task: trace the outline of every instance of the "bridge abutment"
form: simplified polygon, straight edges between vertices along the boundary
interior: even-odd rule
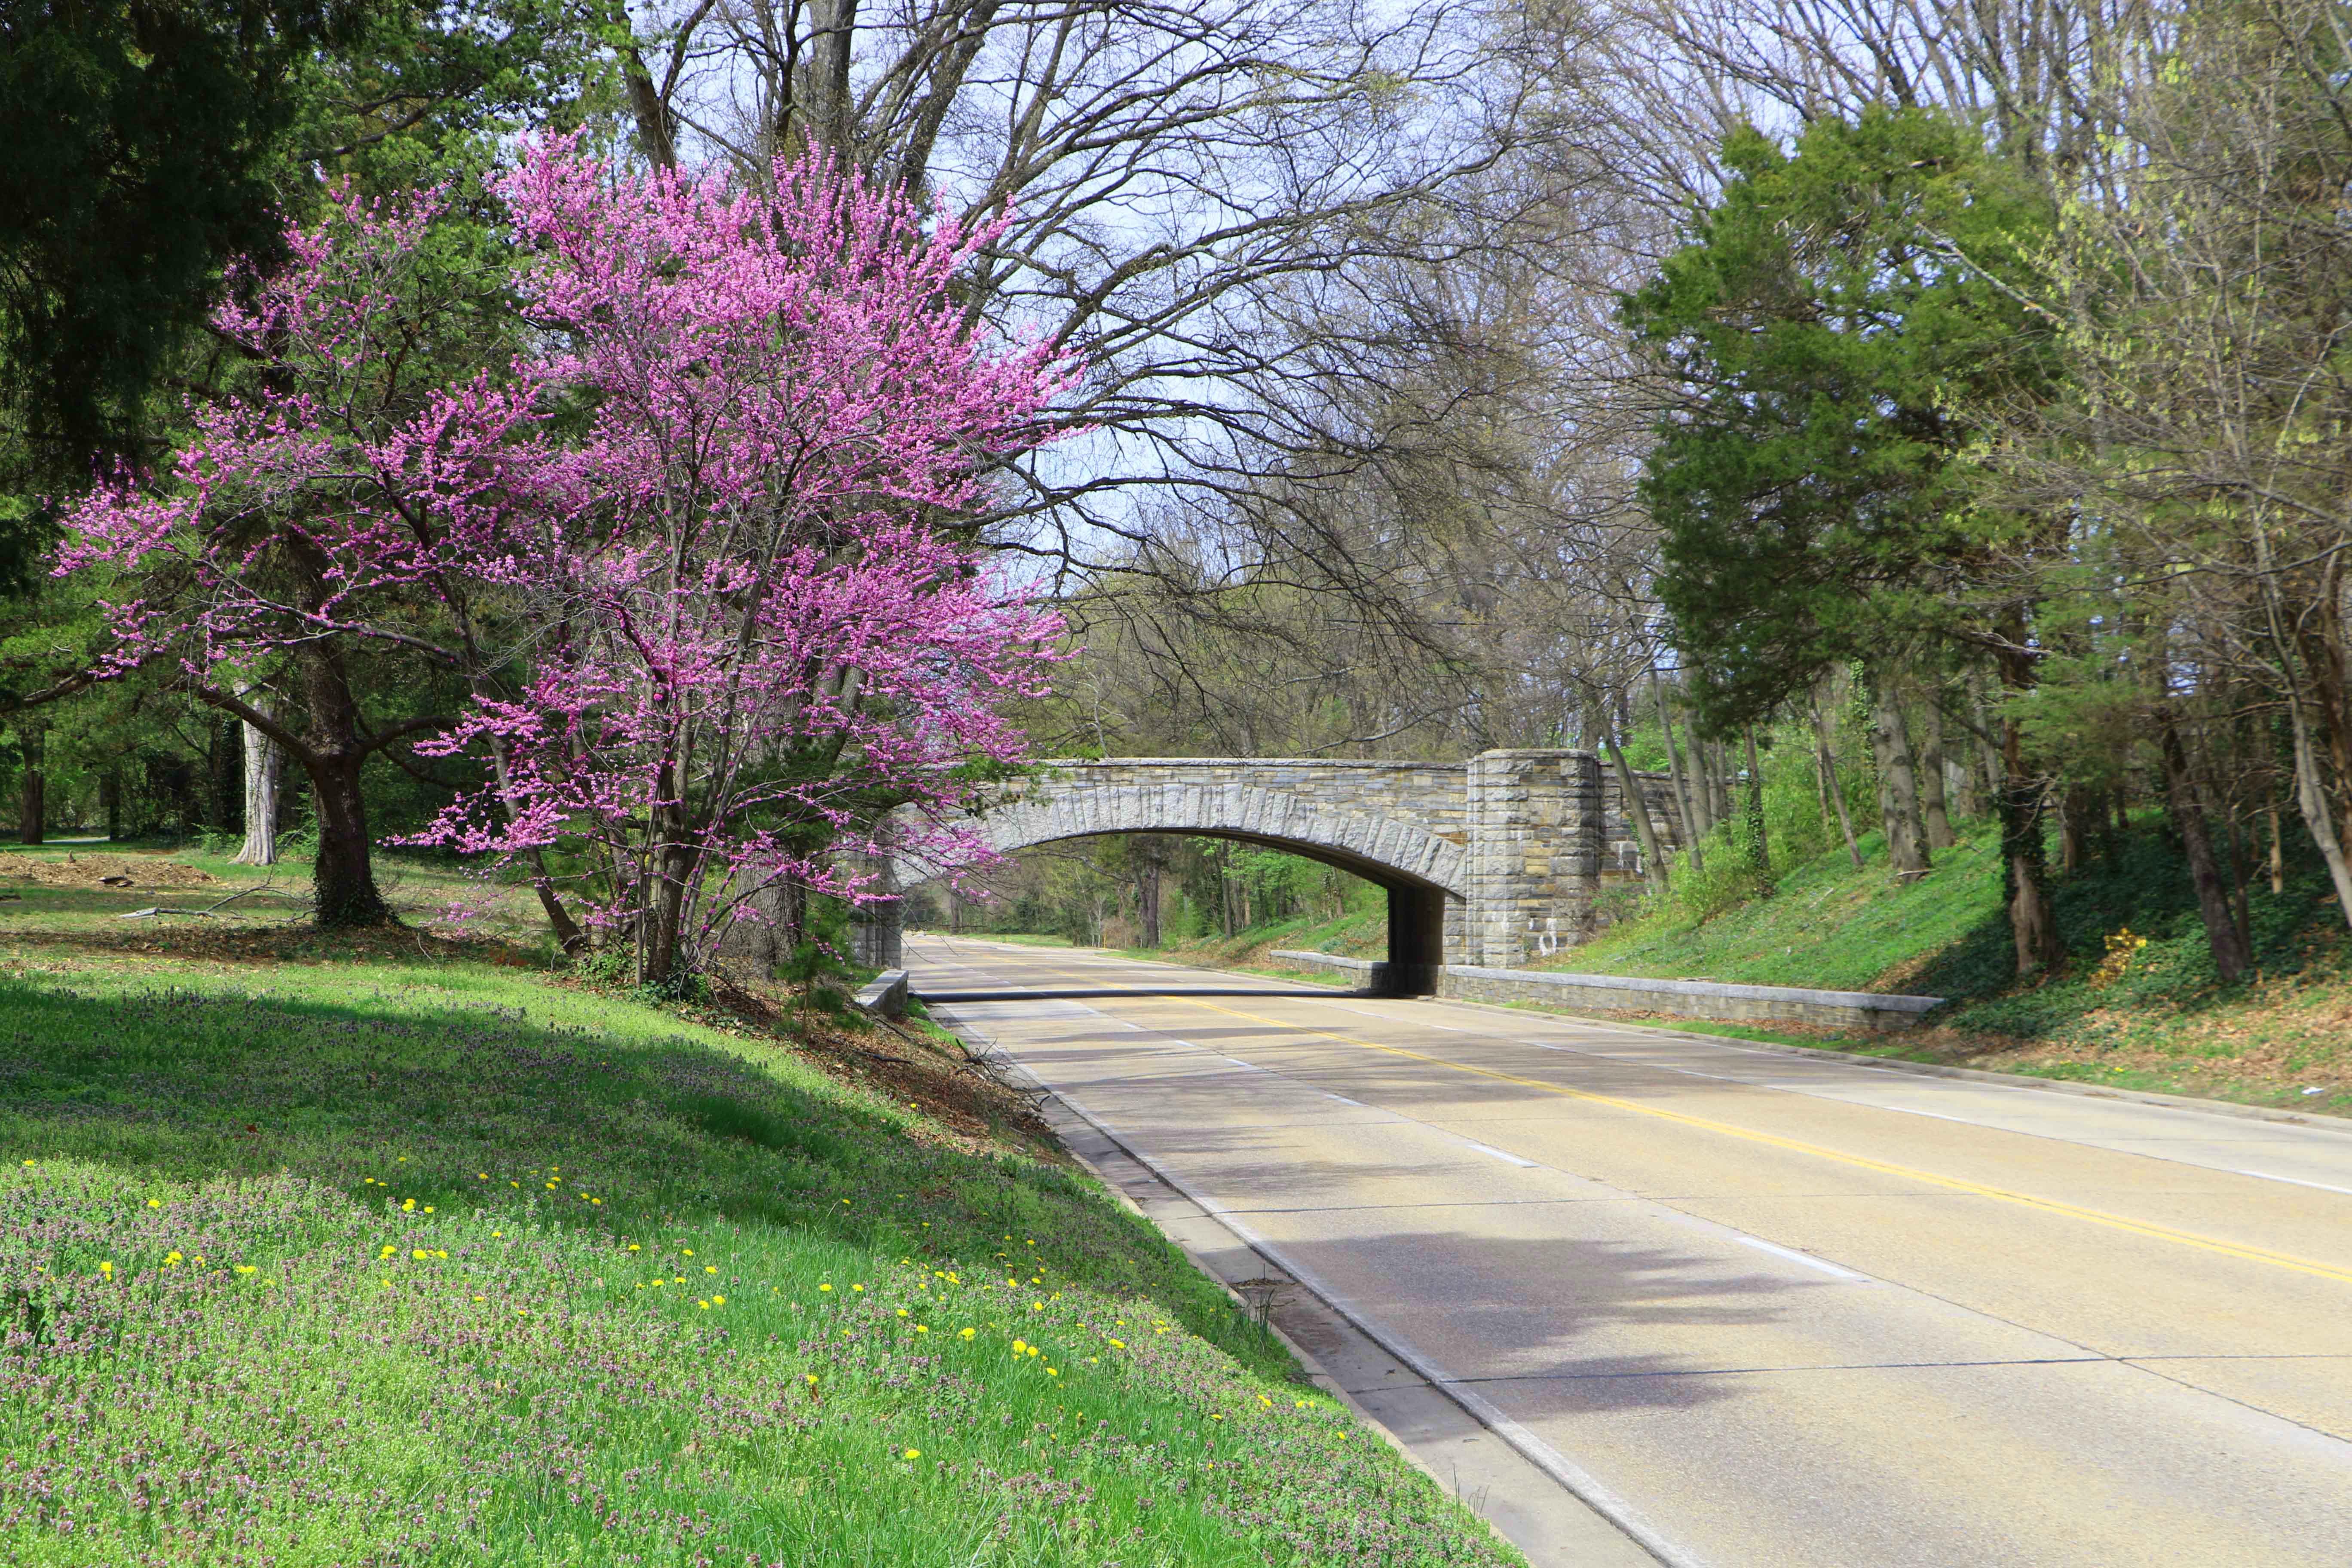
[[[1461,942],[1448,950],[1447,962],[1504,967],[1518,966],[1548,935],[1555,945],[1573,944],[1590,934],[1603,837],[1604,787],[1599,760],[1589,752],[1554,750],[1496,750],[1478,754],[1467,763],[1465,782],[1470,868]]]

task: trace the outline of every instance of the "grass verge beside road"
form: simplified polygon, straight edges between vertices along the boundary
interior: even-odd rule
[[[351,944],[278,928],[215,934],[118,927],[101,892],[68,889],[75,909],[45,908],[37,885],[0,920],[0,1557],[16,1563],[1012,1564],[1502,1563],[1516,1561],[1476,1520],[1309,1385],[1279,1346],[1158,1235],[1056,1156],[1008,1096],[926,1041],[809,1017],[802,1038],[561,984],[494,943],[458,947],[413,930]]]

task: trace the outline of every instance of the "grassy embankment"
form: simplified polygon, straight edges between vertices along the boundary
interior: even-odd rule
[[[2247,900],[2261,977],[2231,988],[2218,984],[2185,869],[2158,825],[2145,823],[2110,856],[2057,881],[2053,899],[2073,960],[2066,974],[2033,986],[2015,987],[1995,832],[1989,823],[1963,824],[1964,838],[1924,879],[1898,887],[1888,875],[1880,837],[1864,839],[1867,866],[1854,872],[1842,847],[1781,871],[1774,895],[1704,916],[1673,904],[1537,964],[1586,972],[1939,995],[1952,999],[1924,1028],[1892,1037],[1675,1021],[1675,1026],[2133,1088],[2352,1115],[2352,953],[2324,874],[2305,868],[2277,896],[2258,878]],[[1383,932],[1376,912],[1320,928],[1298,924],[1263,928],[1157,955],[1273,974],[1266,952],[1288,947],[1378,957]]]
[[[165,891],[1,879],[0,1037],[0,1560],[28,1564],[358,1563],[1171,1564],[1507,1563],[1481,1524],[1309,1386],[1272,1341],[1161,1238],[1057,1157],[1016,1099],[968,1069],[944,1041],[875,1034],[825,1016],[678,1012],[562,983],[513,944],[404,931],[358,941],[322,939],[242,901],[208,920],[117,918],[151,903],[199,907],[241,884],[219,880]],[[412,908],[436,900],[448,876],[425,868],[405,879]]]

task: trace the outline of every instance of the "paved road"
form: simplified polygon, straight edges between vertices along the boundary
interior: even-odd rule
[[[1234,977],[960,939],[911,939],[918,990],[1013,992],[1013,999],[950,1004],[952,1019],[994,1041],[1108,1131],[1285,1260],[1528,1446],[1561,1457],[1673,1562],[1712,1568],[2343,1567],[2352,1563],[2352,1132],[1916,1075],[1470,1005],[1307,994],[1234,995]],[[1174,984],[1226,994],[1118,994]]]

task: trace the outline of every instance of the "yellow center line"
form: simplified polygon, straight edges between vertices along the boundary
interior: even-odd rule
[[[1973,1195],[1990,1198],[2138,1236],[2339,1282],[2352,1283],[2352,1269],[2294,1256],[2227,1241],[2028,1194],[1937,1173],[1615,1097],[1527,1078],[1304,1026],[1286,1023],[1180,994],[1170,997],[1233,1017],[1629,1112]]]

